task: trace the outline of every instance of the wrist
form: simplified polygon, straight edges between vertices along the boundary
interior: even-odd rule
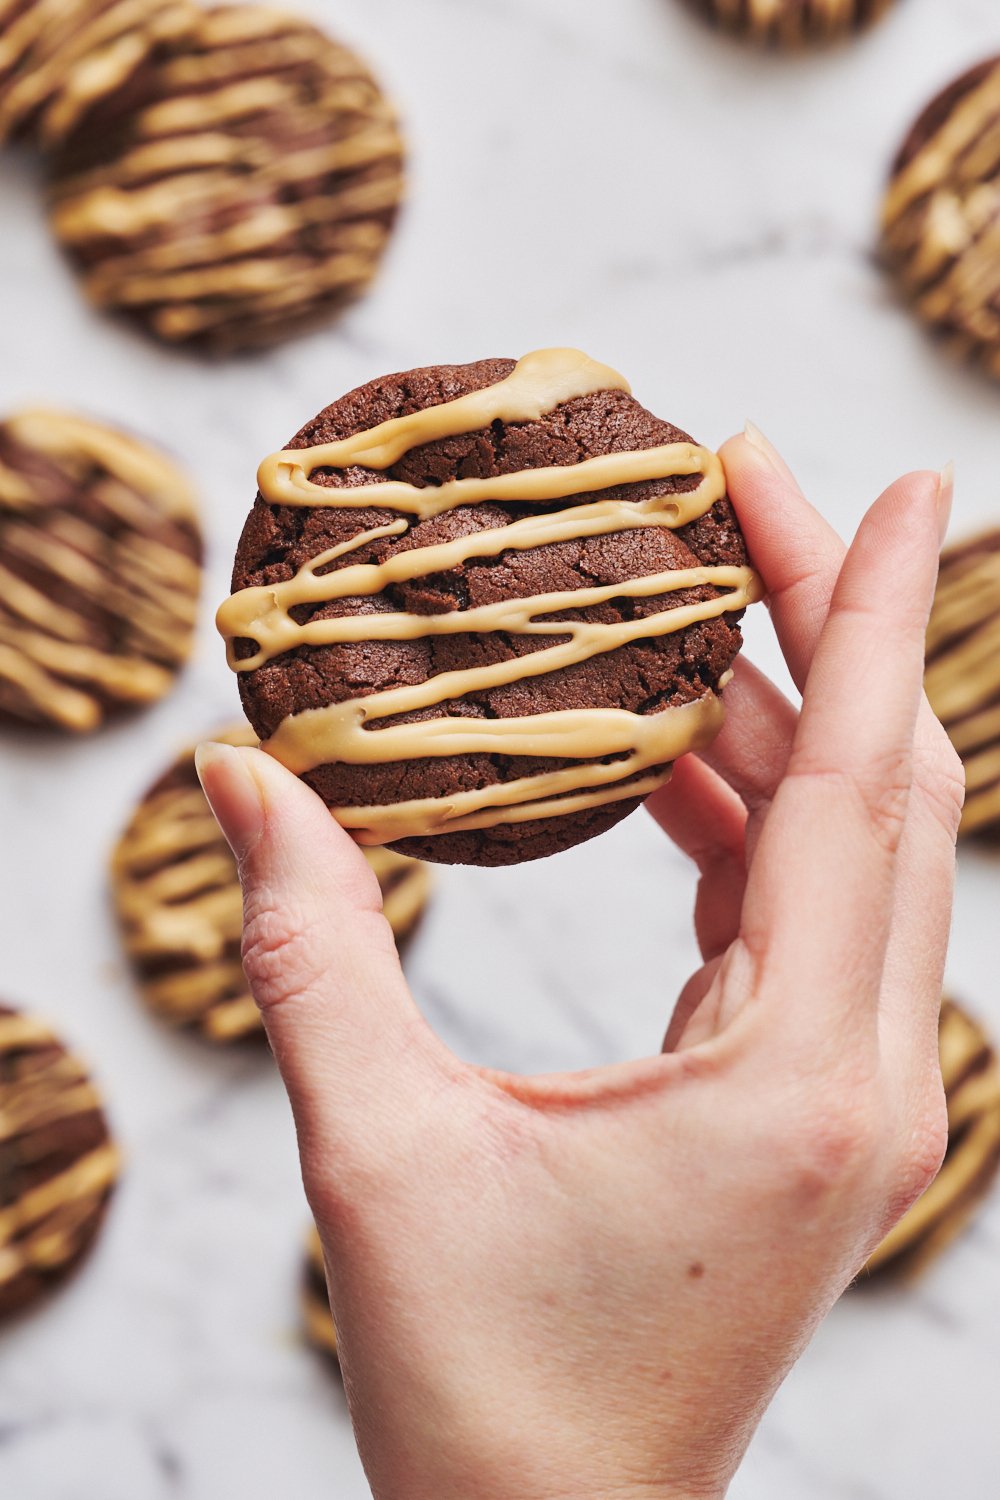
[[[565,1466],[545,1465],[545,1477],[539,1474],[531,1481],[522,1469],[500,1478],[472,1462],[459,1473],[449,1470],[443,1473],[437,1465],[429,1462],[425,1473],[419,1479],[415,1470],[409,1467],[405,1478],[390,1479],[383,1484],[369,1476],[374,1500],[468,1500],[472,1494],[479,1500],[725,1500],[729,1483],[710,1483],[702,1487],[678,1487],[670,1482],[655,1480],[649,1482],[602,1480],[598,1472],[600,1465],[575,1479],[579,1461]]]
[[[672,1448],[672,1461],[665,1462],[662,1454],[652,1459],[650,1477],[643,1479],[638,1453],[607,1443],[589,1445],[579,1432],[570,1444],[549,1430],[542,1442],[507,1442],[490,1433],[491,1423],[482,1424],[474,1444],[439,1442],[433,1452],[427,1452],[425,1438],[415,1445],[403,1444],[394,1459],[381,1443],[377,1457],[368,1442],[359,1441],[374,1500],[506,1500],[725,1500],[735,1464],[725,1466],[705,1455],[719,1454],[719,1446]]]

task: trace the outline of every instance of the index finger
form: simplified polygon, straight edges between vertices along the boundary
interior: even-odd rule
[[[761,432],[748,422],[745,434],[729,439],[720,451],[730,491],[753,564],[762,576],[774,627],[791,675],[801,693],[848,548],[825,519],[808,503],[788,466]]]

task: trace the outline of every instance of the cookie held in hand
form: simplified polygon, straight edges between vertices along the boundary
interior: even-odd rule
[[[204,798],[195,770],[193,749],[187,749],[151,787],[136,808],[117,845],[112,860],[112,887],[124,944],[138,978],[143,997],[153,1012],[175,1025],[189,1027],[213,1042],[226,1043],[262,1033],[259,1013],[247,987],[241,963],[242,902],[236,862]],[[377,847],[364,851],[381,885],[384,911],[402,952],[419,923],[429,894],[430,874],[425,865]],[[229,745],[256,745],[256,738],[245,724],[212,736]]]
[[[620,375],[573,350],[547,350],[523,358],[419,369],[374,380],[329,406],[260,467],[258,497],[239,542],[231,596],[218,614],[247,715],[268,751],[312,785],[359,842],[389,844],[403,853],[448,863],[508,864],[564,850],[614,825],[667,777],[674,758],[708,744],[722,724],[721,690],[740,646],[739,617],[759,594],[716,455],[641,407]]]
[[[63,731],[93,731],[113,712],[154,702],[168,691],[191,649],[201,578],[202,543],[193,495],[185,477],[165,455],[125,434],[77,415],[42,409],[25,411],[0,422],[0,717]]]
[[[1000,153],[995,142],[996,122],[1000,109],[1000,57],[972,68],[929,103],[911,129],[894,162],[882,209],[882,256],[917,313],[956,355],[977,362],[995,376],[1000,376],[1000,253],[997,228],[1000,223]]]
[[[162,340],[226,351],[270,343],[321,324],[369,285],[387,245],[403,188],[402,145],[394,114],[368,70],[352,53],[300,19],[266,7],[239,5],[199,11],[197,23],[166,55],[141,71],[130,86],[70,139],[54,164],[51,218],[56,235],[81,270],[85,290],[94,305],[132,315]]]
[[[99,1094],[84,1067],[41,1019],[0,1005],[0,1317],[19,1311],[67,1275],[82,1258],[99,1230],[119,1169],[119,1158],[109,1134]]]

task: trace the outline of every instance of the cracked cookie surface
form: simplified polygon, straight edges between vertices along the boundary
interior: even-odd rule
[[[297,623],[341,616],[405,612],[414,617],[490,608],[495,602],[618,584],[679,569],[746,565],[746,550],[730,503],[724,495],[696,520],[675,530],[655,525],[471,557],[455,567],[397,582],[371,595],[298,606],[292,612]],[[720,590],[703,584],[652,597],[607,596],[599,603],[550,615],[552,633],[521,635],[501,630],[296,646],[239,675],[245,712],[262,739],[301,712],[512,660],[560,641],[559,621],[568,618],[615,625],[714,598]],[[554,710],[613,709],[640,716],[703,701],[724,678],[741,644],[738,615],[730,612],[657,637],[636,631],[630,643],[541,675],[524,675],[435,705],[436,718],[527,721]],[[397,481],[418,489],[577,465],[598,457],[691,442],[682,431],[652,415],[623,389],[601,389],[564,401],[532,421],[502,422],[416,445],[376,471],[359,465],[316,470],[315,483],[334,488]],[[304,777],[332,807],[437,799],[545,774],[559,767],[541,739],[531,753],[436,755],[364,764],[324,763],[307,770]],[[384,525],[385,507],[272,504],[259,495],[239,543],[232,589],[267,588],[293,578],[320,556]],[[499,384],[512,374],[514,361],[499,359],[413,370],[376,379],[329,406],[293,438],[291,450],[326,444]],[[611,827],[638,804],[625,796],[611,803],[529,821],[405,838],[392,845],[406,853],[447,863],[507,864],[558,852]],[[403,535],[374,537],[342,559],[344,564],[377,564],[401,553],[515,525],[527,515],[566,510],[579,496],[537,504],[483,500],[410,521]],[[586,500],[638,502],[692,492],[697,482],[691,472],[588,492]],[[425,709],[384,720],[386,727],[427,717]],[[235,655],[253,653],[251,643],[235,641]]]

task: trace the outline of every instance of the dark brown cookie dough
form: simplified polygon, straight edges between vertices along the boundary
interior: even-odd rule
[[[869,1261],[863,1281],[882,1272],[912,1274],[921,1270],[959,1235],[994,1182],[1000,1162],[1000,1063],[990,1040],[981,1025],[953,1001],[945,999],[941,1011],[939,1037],[942,1070],[947,1100],[949,1139],[944,1163],[936,1180],[893,1229]]]
[[[76,415],[31,409],[0,423],[0,716],[54,729],[82,732],[93,730],[113,711],[153,702],[169,689],[190,651],[200,586],[202,545],[193,497],[186,479],[165,456],[127,435]]]
[[[0,1005],[0,1317],[19,1311],[68,1273],[88,1249],[101,1224],[119,1169],[118,1155],[110,1138],[100,1098],[83,1065],[40,1019]]]
[[[364,597],[293,612],[302,619],[401,611],[424,615],[470,609],[497,601],[617,583],[702,564],[745,565],[746,553],[730,502],[723,496],[705,515],[676,531],[656,526],[501,552]],[[612,708],[643,716],[703,699],[725,676],[742,642],[736,612],[616,648],[560,669],[467,694],[440,705],[432,715],[489,720],[533,717],[555,709]],[[535,421],[507,423],[421,444],[384,469],[318,470],[316,482],[331,487],[398,479],[422,487],[578,463],[597,456],[689,441],[678,429],[652,415],[623,390],[604,389],[564,402]],[[238,677],[245,711],[260,737],[272,736],[287,716],[405,684],[422,683],[441,673],[519,658],[560,638],[495,632],[296,647]],[[461,754],[361,765],[324,763],[304,776],[331,807],[380,806],[498,785],[558,769],[567,763],[545,755],[541,742],[536,754]],[[259,495],[238,545],[233,590],[287,580],[327,549],[385,523],[389,510],[269,504]],[[302,429],[289,446],[297,449],[342,438],[498,383],[515,368],[511,360],[489,360],[467,365],[424,368],[379,378],[336,401]],[[610,828],[638,804],[633,798],[547,818],[397,840],[399,851],[440,862],[497,865],[537,858],[565,849]],[[410,525],[404,538],[376,540],[343,561],[379,562],[399,552],[510,525],[525,514],[555,513],[576,503],[572,497],[559,503],[466,503]],[[707,585],[652,598],[614,598],[562,617],[609,623],[641,619],[673,607],[717,597],[721,591]],[[591,492],[575,499],[633,501],[691,491],[695,478],[673,476]],[[428,716],[420,711],[385,721],[410,723]]]
[[[942,555],[939,576],[928,628],[925,685],[931,705],[945,727],[965,766],[967,789],[960,832],[994,834],[1000,827],[1000,530],[992,530],[946,549]]]
[[[882,209],[882,255],[916,312],[956,355],[979,363],[995,376],[1000,376],[1000,154],[990,143],[1000,117],[1000,57],[979,64],[943,90],[925,109],[908,134],[894,162]]]
[[[895,0],[687,0],[693,7],[721,29],[763,43],[789,49],[838,40],[871,24],[889,9]]]
[[[192,1028],[212,1042],[226,1043],[262,1033],[259,1013],[247,987],[241,963],[242,902],[235,860],[203,796],[195,769],[193,750],[189,749],[153,784],[135,810],[116,847],[112,861],[112,887],[125,948],[132,962],[149,1009],[173,1024]],[[429,895],[430,874],[425,865],[376,847],[365,851],[382,887],[384,911],[402,951],[415,931]],[[214,740],[233,745],[254,745],[257,739],[244,724],[213,735]]]
[[[54,166],[52,219],[56,234],[81,269],[87,294],[96,305],[131,314],[164,340],[230,350],[268,343],[318,325],[364,289],[377,269],[395,219],[403,185],[402,144],[393,112],[370,74],[352,53],[302,20],[263,7],[241,5],[207,10],[165,60],[144,68],[88,129],[76,131]]]
[[[105,102],[128,84],[150,59],[154,58],[192,26],[198,12],[189,0],[0,0],[0,140],[36,133],[49,146],[63,141]]]
[[[337,1336],[328,1296],[322,1247],[317,1229],[313,1224],[308,1232],[302,1277],[300,1303],[303,1330],[308,1343],[318,1351],[337,1360],[338,1356]]]

